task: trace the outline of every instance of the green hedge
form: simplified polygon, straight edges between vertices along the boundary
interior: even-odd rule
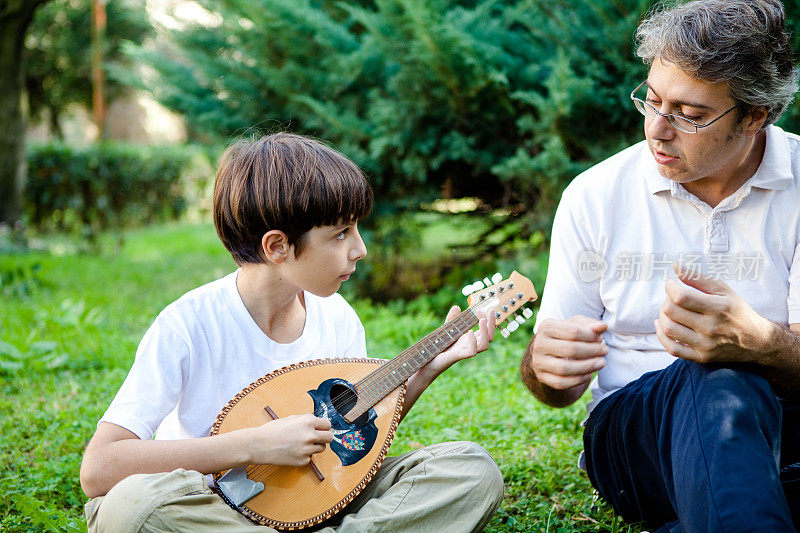
[[[26,186],[26,208],[29,224],[41,230],[53,229],[82,232],[91,236],[102,230],[115,229],[130,225],[176,218],[184,212],[187,206],[188,183],[185,175],[198,151],[190,147],[180,146],[152,147],[107,143],[76,147],[61,143],[50,143],[28,147],[28,178]]]

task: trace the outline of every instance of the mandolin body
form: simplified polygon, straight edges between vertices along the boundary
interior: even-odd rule
[[[237,506],[238,510],[257,523],[278,529],[289,530],[311,527],[334,515],[355,498],[373,477],[387,454],[401,415],[406,385],[399,386],[351,423],[343,418],[357,400],[353,385],[387,362],[381,359],[332,358],[312,360],[284,367],[266,375],[244,389],[223,408],[212,428],[211,435],[222,434],[239,429],[261,425],[272,420],[268,407],[279,417],[311,413],[331,420],[334,440],[322,453],[313,455],[313,462],[324,479],[320,479],[308,465],[300,467],[267,465],[251,465],[246,468],[248,480],[263,484],[263,491]],[[213,475],[217,482],[226,471]]]

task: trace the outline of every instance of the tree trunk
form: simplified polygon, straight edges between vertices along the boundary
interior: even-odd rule
[[[49,113],[49,127],[50,131],[54,134],[59,141],[62,142],[65,140],[63,129],[61,125],[61,115],[60,110],[57,106],[53,105],[49,105],[47,106]]]
[[[22,102],[24,79],[22,59],[25,33],[32,20],[34,10],[45,0],[0,0],[0,120],[3,124],[0,128],[0,222],[12,225],[18,221],[22,213],[22,193],[26,170],[25,145],[26,119],[23,112]]]
[[[97,141],[105,141],[105,99],[104,95],[105,75],[102,64],[105,45],[107,18],[105,0],[93,0],[92,31],[92,53],[91,57],[92,87],[92,107],[93,119],[98,131]]]

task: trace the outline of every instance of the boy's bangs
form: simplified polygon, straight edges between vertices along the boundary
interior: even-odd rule
[[[313,170],[313,174],[307,182],[307,202],[303,209],[309,227],[320,226],[330,226],[362,220],[371,212],[373,199],[372,192],[362,172],[354,163],[338,154],[330,154],[327,149]]]

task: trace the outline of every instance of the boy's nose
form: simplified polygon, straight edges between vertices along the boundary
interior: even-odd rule
[[[363,258],[367,255],[367,250],[364,242],[357,229],[354,229],[354,235],[356,238],[354,245],[350,252],[349,257],[351,261],[357,261]]]

